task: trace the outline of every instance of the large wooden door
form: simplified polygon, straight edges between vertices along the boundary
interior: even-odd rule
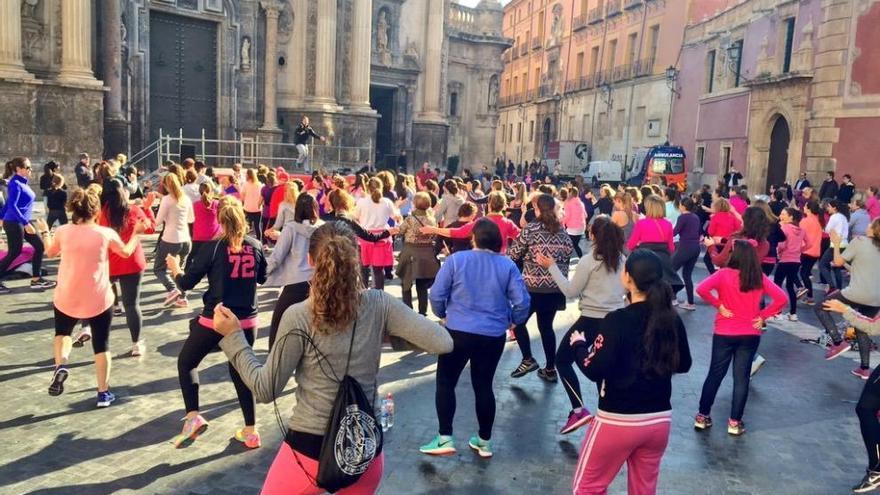
[[[157,138],[159,129],[176,136],[182,127],[184,137],[199,138],[203,128],[207,138],[217,138],[217,25],[213,22],[154,11],[150,11],[150,118],[150,141]]]
[[[777,119],[771,132],[771,141],[769,153],[767,179],[763,193],[769,191],[771,185],[779,186],[786,181],[788,158],[788,150],[790,142],[790,132],[788,124],[785,118],[780,115]]]

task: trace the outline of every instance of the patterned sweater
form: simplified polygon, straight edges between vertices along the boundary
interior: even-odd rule
[[[406,217],[399,226],[399,235],[403,236],[404,242],[408,244],[433,245],[435,241],[436,236],[432,235],[425,235],[420,233],[420,228],[424,226],[436,227],[437,223],[433,215],[427,213],[423,210],[413,210],[412,214]]]
[[[554,293],[560,291],[549,270],[542,267],[535,262],[535,254],[541,253],[554,259],[560,271],[564,277],[568,276],[570,258],[573,251],[573,246],[570,238],[563,229],[554,234],[546,230],[540,222],[535,221],[528,224],[509,248],[508,253],[513,261],[523,261],[523,278],[529,291],[536,293]]]

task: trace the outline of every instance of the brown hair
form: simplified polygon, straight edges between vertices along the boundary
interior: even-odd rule
[[[867,233],[869,233],[873,244],[879,251],[880,249],[880,218],[877,218],[872,221],[867,230]]]
[[[214,199],[213,194],[213,188],[207,181],[199,186],[199,193],[201,197],[201,201],[206,208],[210,208],[212,204]]]
[[[354,233],[350,227],[343,222],[334,221],[325,223],[312,234],[309,245],[309,254],[314,264],[314,273],[311,281],[310,294],[311,319],[316,331],[329,333],[338,332],[356,319],[359,302],[359,295],[362,287],[361,276],[360,251]]]
[[[537,198],[536,205],[539,215],[536,221],[542,224],[545,230],[553,234],[560,232],[562,228],[556,213],[555,207],[556,207],[555,199],[550,194],[540,194]]]
[[[419,192],[414,195],[413,202],[413,208],[417,210],[426,210],[431,207],[431,199],[429,195],[425,192]]]
[[[338,190],[331,191],[329,195],[329,201],[334,212],[341,213],[350,211],[354,205],[353,197],[346,191],[342,189],[336,189]]]
[[[592,236],[593,247],[592,252],[593,259],[602,263],[608,273],[617,272],[621,265],[620,260],[624,252],[625,244],[625,236],[622,228],[616,224],[607,216],[598,216],[593,222],[589,229],[589,231]]]
[[[195,183],[198,177],[195,171],[191,168],[190,168],[186,170],[185,175],[185,183],[187,184]]]
[[[71,195],[66,206],[72,215],[72,223],[79,224],[94,219],[98,214],[100,210],[100,203],[99,194],[95,194],[92,190],[77,189]]]
[[[372,177],[368,182],[368,189],[370,196],[371,200],[375,203],[379,203],[383,196],[383,181],[376,177]]]
[[[245,236],[247,232],[247,224],[241,202],[233,196],[226,196],[220,200],[217,216],[219,225],[223,228],[220,238],[228,243],[230,250],[234,253],[241,252]]]
[[[506,207],[506,198],[504,193],[499,191],[494,191],[489,194],[487,202],[490,213],[500,213],[504,211]]]
[[[63,188],[65,181],[63,176],[59,174],[57,174],[52,176],[52,180],[51,185],[52,189],[59,189]]]
[[[246,168],[246,181],[251,182],[257,182],[257,175],[256,170],[252,168],[248,168],[247,170]]]

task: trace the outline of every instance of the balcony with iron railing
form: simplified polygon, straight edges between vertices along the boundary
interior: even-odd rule
[[[606,4],[606,8],[605,12],[607,17],[610,17],[618,15],[622,13],[621,0],[607,0]]]
[[[510,50],[512,60],[519,58],[519,50],[518,46],[514,45]]]
[[[540,37],[533,37],[531,41],[531,46],[532,50],[539,50],[542,48],[542,44],[541,39]]]
[[[603,9],[601,5],[599,7],[591,9],[588,14],[588,24],[593,24],[601,22],[603,19]]]
[[[653,74],[654,67],[655,63],[655,59],[643,59],[635,62],[633,72],[633,77],[643,77],[648,76]]]
[[[520,56],[524,56],[528,53],[529,49],[529,48],[528,44],[524,42],[519,48],[519,54]]]
[[[623,5],[624,10],[628,10],[633,9],[639,7],[643,4],[643,0],[624,0],[624,7]]]
[[[549,98],[554,96],[555,92],[555,84],[551,81],[546,81],[540,85],[538,92],[538,98]]]
[[[623,81],[632,78],[634,64],[627,64],[614,67],[612,74],[612,81],[615,82]]]
[[[587,14],[582,14],[573,18],[572,25],[572,31],[578,31],[587,27],[588,23]]]

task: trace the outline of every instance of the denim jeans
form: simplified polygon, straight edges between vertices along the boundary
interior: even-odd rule
[[[703,385],[699,406],[699,413],[709,416],[719,388],[728,371],[732,360],[733,366],[733,395],[731,403],[730,419],[741,420],[748,397],[751,367],[752,362],[760,342],[760,335],[731,336],[714,335],[712,343],[712,354],[708,374]]]
[[[814,311],[822,326],[831,337],[835,344],[839,344],[843,339],[837,326],[832,313],[824,309],[822,304],[817,303],[814,307]],[[861,367],[866,369],[870,367],[870,350],[872,346],[872,340],[867,334],[860,330],[856,329],[856,336],[859,348]],[[833,299],[841,301],[850,306],[863,315],[871,318],[875,316],[880,308],[862,305],[848,300],[838,290],[823,300],[829,300]]]
[[[307,172],[311,172],[310,167],[310,161],[309,146],[304,144],[299,144],[295,146],[298,153],[296,160],[303,168]]]
[[[823,253],[819,261],[819,269],[822,279],[828,283],[829,287],[829,291],[833,289],[843,289],[843,267],[832,267],[833,255],[833,248],[828,248]]]

